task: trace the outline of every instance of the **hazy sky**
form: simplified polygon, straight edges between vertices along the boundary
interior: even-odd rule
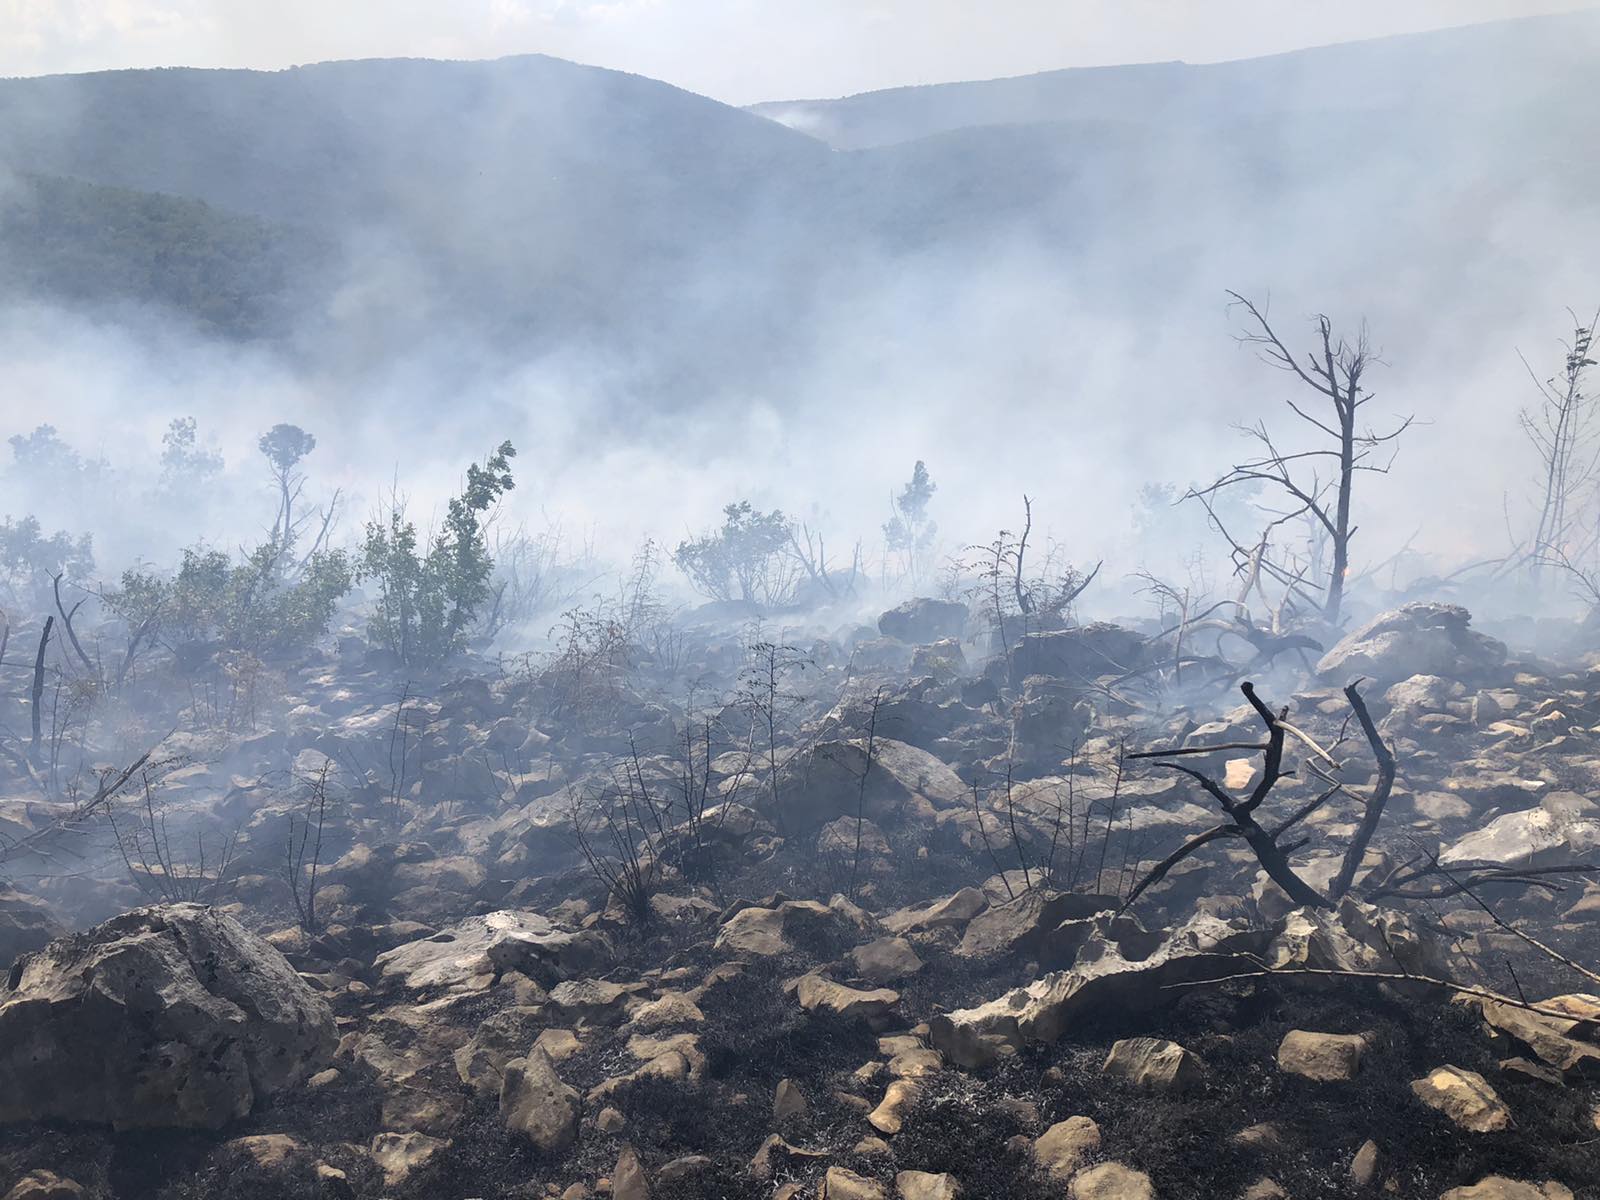
[[[1594,6],[1594,0],[0,0],[0,75],[30,75],[112,68],[178,65],[269,68],[330,59],[393,56],[480,58],[534,52],[645,74],[730,102],[832,96],[897,85],[1020,74],[1059,67],[1176,59],[1204,61],[1253,56],[1311,45]]]

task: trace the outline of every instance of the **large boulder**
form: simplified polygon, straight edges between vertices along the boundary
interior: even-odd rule
[[[1046,677],[1082,688],[1105,675],[1119,675],[1139,665],[1144,655],[1145,639],[1138,633],[1110,623],[1096,623],[1087,626],[1025,634],[1016,644],[1009,662],[1010,685],[1017,689],[1031,676]]]
[[[915,598],[881,614],[878,623],[878,631],[884,636],[901,642],[919,645],[926,645],[949,639],[959,639],[963,634],[968,616],[968,608],[964,603],[928,598]]]
[[[1462,606],[1418,601],[1384,613],[1340,640],[1317,664],[1317,673],[1340,684],[1360,675],[1382,684],[1396,683],[1420,675],[1455,680],[1474,677],[1499,667],[1506,659],[1505,645],[1470,629],[1471,614]]]
[[[872,740],[870,762],[867,738],[821,742],[789,766],[779,789],[780,818],[786,830],[814,829],[842,817],[860,814],[886,824],[915,808],[951,809],[968,805],[969,791],[949,765],[926,751],[900,741],[879,736]]]
[[[1091,706],[1083,699],[1080,687],[1076,684],[1036,674],[1023,680],[1021,697],[1012,705],[1013,756],[1018,760],[1030,764],[1059,764],[1084,739],[1092,718]]]
[[[149,1127],[218,1128],[250,1112],[256,1100],[295,1085],[330,1056],[337,1039],[332,1012],[275,949],[226,916],[195,903],[139,908],[85,932],[69,935],[18,961],[0,998],[0,1122],[66,1120],[109,1124],[118,1130]]]

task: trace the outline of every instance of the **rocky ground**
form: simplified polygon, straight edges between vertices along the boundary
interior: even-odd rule
[[[669,644],[471,664],[436,677],[411,677],[352,635],[312,662],[267,665],[244,686],[222,664],[165,668],[60,733],[48,770],[19,757],[4,787],[0,959],[17,960],[0,995],[0,1197],[356,1197],[1072,1197],[1083,1200],[1389,1195],[1457,1200],[1559,1200],[1600,1195],[1600,875],[1600,675],[1576,654],[1554,663],[1508,650],[1446,604],[1386,613],[1329,648],[1264,644],[1230,676],[1177,668],[1170,641],[1116,625],[987,631],[962,605],[917,600],[868,627],[775,638],[686,623]],[[86,806],[96,786],[157,747],[105,804]],[[1275,847],[1292,875],[1287,891],[1268,869]],[[1355,679],[1376,743],[1343,689]],[[1235,687],[1252,679],[1266,718]],[[1248,827],[1275,835],[1263,856]]]

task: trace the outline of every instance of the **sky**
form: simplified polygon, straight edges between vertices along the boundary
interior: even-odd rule
[[[186,66],[270,69],[332,59],[402,56],[472,59],[534,52],[650,76],[729,103],[838,96],[893,86],[1015,75],[1056,68],[1181,59],[1197,63],[1249,57],[1316,45],[1596,6],[1591,0],[1080,0],[152,0],[0,0],[0,77],[137,67]]]

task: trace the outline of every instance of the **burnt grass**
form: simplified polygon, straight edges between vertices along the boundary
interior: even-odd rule
[[[1473,1011],[1431,997],[1407,1000],[1370,985],[1259,981],[1191,991],[1163,1011],[1082,1022],[1054,1045],[1030,1047],[982,1072],[943,1071],[930,1079],[887,1158],[853,1149],[871,1131],[859,1101],[876,1104],[887,1078],[860,1083],[853,1072],[877,1058],[876,1033],[861,1024],[804,1013],[783,984],[818,962],[806,953],[750,965],[707,989],[700,1002],[705,1070],[698,1084],[644,1078],[617,1088],[606,1101],[626,1119],[619,1134],[599,1133],[589,1103],[576,1147],[551,1160],[505,1129],[494,1099],[470,1099],[441,1156],[398,1189],[386,1190],[371,1163],[355,1150],[380,1129],[378,1086],[365,1071],[346,1062],[334,1087],[293,1090],[220,1134],[130,1132],[121,1134],[55,1125],[0,1132],[0,1166],[8,1175],[45,1165],[78,1179],[94,1195],[139,1200],[320,1200],[384,1196],[398,1199],[544,1196],[548,1188],[610,1175],[623,1144],[635,1146],[652,1172],[677,1157],[704,1154],[711,1163],[698,1175],[652,1188],[658,1200],[704,1197],[765,1200],[779,1181],[811,1187],[835,1163],[890,1184],[899,1169],[950,1172],[971,1200],[1043,1200],[1063,1192],[1036,1172],[1025,1145],[1055,1121],[1084,1114],[1101,1126],[1104,1155],[1149,1173],[1162,1200],[1230,1198],[1267,1175],[1298,1200],[1356,1195],[1348,1173],[1353,1154],[1369,1137],[1379,1145],[1401,1196],[1431,1200],[1449,1188],[1493,1174],[1566,1183],[1581,1200],[1600,1200],[1600,1139],[1590,1120],[1593,1088],[1551,1086],[1498,1068],[1516,1050],[1492,1045]],[[1444,1063],[1479,1071],[1515,1114],[1515,1128],[1500,1134],[1465,1133],[1415,1100],[1410,1082]],[[1101,1074],[1101,1064],[1115,1039],[1142,1035],[1171,1038],[1197,1054],[1206,1066],[1199,1085],[1182,1095],[1152,1094]],[[1352,1083],[1314,1083],[1279,1071],[1274,1060],[1283,1035],[1294,1028],[1370,1035],[1373,1047]],[[304,1169],[270,1172],[243,1168],[218,1148],[229,1139],[264,1132],[290,1132],[348,1177],[332,1189]],[[562,1076],[581,1092],[634,1066],[611,1030],[585,1034],[585,1049],[561,1065]],[[984,970],[935,952],[904,1009],[918,1015],[942,988],[982,989]],[[772,1131],[826,1158],[781,1164],[773,1180],[753,1180],[745,1166]],[[783,1078],[794,1079],[809,1103],[806,1116],[775,1130],[772,1091]],[[1262,1121],[1278,1127],[1282,1147],[1259,1150],[1234,1143],[1238,1131]],[[487,996],[451,1015],[470,1024],[497,1005]],[[677,946],[677,957],[710,962],[708,952]],[[640,942],[640,956],[665,950],[663,942]]]

